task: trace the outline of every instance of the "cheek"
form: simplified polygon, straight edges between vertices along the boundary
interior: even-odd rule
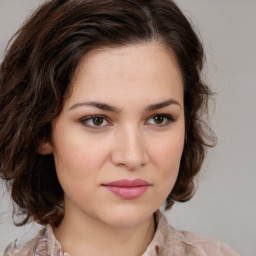
[[[73,139],[62,141],[58,146],[58,151],[54,155],[56,170],[59,181],[66,195],[71,198],[74,198],[78,195],[85,197],[89,192],[92,188],[93,184],[97,184],[98,177],[100,168],[101,168],[103,155],[104,153],[102,147],[100,150],[96,145],[90,144],[89,145]]]
[[[70,128],[66,125],[60,125],[55,127],[55,134],[53,134],[54,144],[54,155],[56,167],[57,172],[70,172],[74,175],[90,175],[90,173],[99,167],[107,156],[107,148],[108,144],[103,140],[99,139],[95,136],[90,136],[82,130],[80,126],[78,129]]]
[[[171,192],[176,182],[178,176],[181,157],[183,149],[184,139],[183,141],[184,136],[182,134],[177,137],[167,136],[166,139],[155,145],[152,155],[155,157],[151,159],[155,167],[155,188],[154,193],[151,198],[151,203],[159,206],[163,204],[166,199]]]
[[[106,152],[103,147],[99,148],[98,146],[87,144],[77,143],[73,142],[67,145],[63,145],[55,154],[54,158],[55,158],[56,171],[60,174],[65,173],[72,177],[73,179],[78,178],[83,178],[94,175],[96,170],[98,170],[100,167],[106,154]]]
[[[155,144],[154,151],[154,156],[155,154],[154,160],[161,167],[160,169],[168,171],[168,170],[177,169],[177,167],[179,167],[184,144],[184,138],[183,134],[179,134],[178,136],[172,136],[168,137],[161,143]]]
[[[153,161],[156,167],[157,173],[157,179],[159,184],[161,184],[160,187],[164,191],[166,198],[171,191],[176,181],[179,172],[180,162],[183,150],[184,142],[184,136],[182,131],[174,136],[169,136],[164,140],[160,143],[154,145],[159,145],[154,147],[154,151],[153,153],[154,157]]]

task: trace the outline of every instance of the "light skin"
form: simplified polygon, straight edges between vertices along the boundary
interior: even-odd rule
[[[178,173],[180,161],[183,149],[185,128],[184,122],[183,85],[181,73],[174,56],[162,46],[155,42],[112,48],[104,48],[92,51],[86,55],[78,65],[71,83],[71,91],[64,103],[64,107],[61,113],[53,123],[52,142],[44,142],[41,146],[41,154],[53,153],[55,161],[57,175],[64,192],[65,214],[61,224],[53,230],[64,251],[73,256],[84,255],[104,256],[109,255],[142,255],[153,237],[155,230],[153,214],[162,205],[174,186]],[[103,185],[121,179],[132,180],[141,178],[150,184],[145,192],[133,199],[124,199],[110,191]]]

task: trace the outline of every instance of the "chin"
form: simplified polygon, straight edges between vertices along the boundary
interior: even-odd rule
[[[120,209],[116,209],[112,211],[105,214],[104,219],[105,217],[105,222],[114,227],[125,228],[130,228],[135,227],[145,222],[151,218],[156,210],[150,209],[139,209],[135,207],[120,207]]]

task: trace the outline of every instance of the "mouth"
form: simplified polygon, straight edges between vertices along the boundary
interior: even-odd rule
[[[152,185],[146,181],[141,179],[130,180],[122,179],[124,180],[119,180],[115,181],[105,184],[101,185],[111,192],[120,197],[127,200],[135,199],[139,197],[147,191],[147,189]]]

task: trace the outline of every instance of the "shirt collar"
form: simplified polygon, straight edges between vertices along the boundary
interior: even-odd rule
[[[170,238],[172,235],[172,231],[170,234],[170,228],[171,228],[168,224],[166,217],[162,214],[160,210],[157,210],[155,213],[155,219],[157,226],[156,231],[153,238],[151,242],[142,256],[157,256],[162,255],[162,253],[166,245],[170,244],[171,239]]]

